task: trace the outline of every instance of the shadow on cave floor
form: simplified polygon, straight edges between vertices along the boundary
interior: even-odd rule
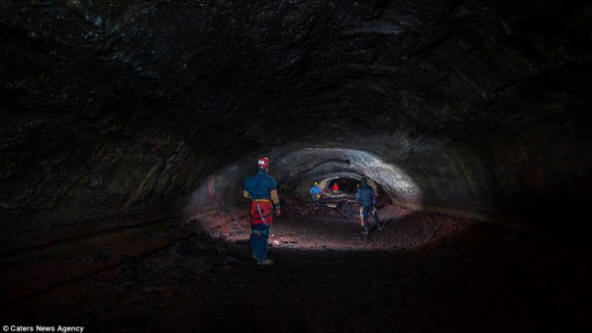
[[[260,267],[251,263],[248,246],[243,242],[224,242],[213,239],[202,233],[179,238],[168,246],[136,256],[123,256],[118,264],[9,302],[2,302],[2,319],[24,324],[49,324],[86,325],[86,331],[256,331],[346,332],[375,331],[381,332],[538,331],[572,331],[590,323],[579,305],[582,289],[590,277],[589,268],[579,244],[556,244],[547,236],[515,231],[484,223],[472,223],[467,227],[412,249],[373,250],[371,245],[364,251],[350,251],[311,246],[314,250],[291,247],[289,230],[305,230],[304,225],[316,226],[315,232],[345,221],[293,218],[278,221],[276,240],[281,245],[271,247],[270,256],[277,262],[274,266]],[[447,216],[418,214],[406,217],[407,221],[448,219]],[[392,223],[388,229],[394,234],[404,232],[404,223]],[[357,235],[360,229],[354,221],[345,230]],[[351,240],[357,244],[380,241],[378,234],[374,240]],[[304,223],[295,229],[289,227],[296,223]]]

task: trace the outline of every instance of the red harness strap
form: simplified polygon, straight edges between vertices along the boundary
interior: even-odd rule
[[[264,224],[271,225],[273,220],[272,209],[273,207],[271,201],[267,200],[252,200],[251,203],[250,216],[251,214],[251,224]]]

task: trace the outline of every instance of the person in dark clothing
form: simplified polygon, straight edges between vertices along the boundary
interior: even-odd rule
[[[276,216],[280,216],[280,203],[277,191],[277,183],[273,178],[267,175],[269,160],[268,158],[261,158],[258,162],[257,174],[246,179],[243,186],[242,196],[247,199],[251,199],[250,216],[251,214],[251,227],[252,231],[249,242],[254,258],[259,265],[269,265],[274,264],[272,260],[267,258],[268,250],[268,238],[271,231],[271,227],[273,218],[272,211],[274,208]]]
[[[356,201],[361,205],[361,211],[360,213],[362,218],[364,230],[361,235],[368,235],[369,229],[369,223],[368,218],[369,212],[373,217],[375,222],[379,230],[383,230],[383,226],[379,219],[375,208],[376,202],[376,197],[373,188],[367,185],[367,180],[362,177],[360,186],[357,190],[355,197]]]

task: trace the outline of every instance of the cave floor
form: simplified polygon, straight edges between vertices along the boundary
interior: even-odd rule
[[[457,223],[465,227],[451,229],[447,232],[433,232],[442,228],[411,230],[415,236],[397,237],[410,227],[412,221],[437,222],[447,217],[431,214],[424,214],[393,221],[383,233],[374,232],[367,240],[359,236],[360,227],[357,222],[334,219],[287,217],[278,219],[271,242],[270,257],[275,260],[274,266],[260,267],[252,262],[247,244],[241,239],[225,242],[200,234],[181,237],[164,247],[138,255],[123,256],[117,264],[2,304],[3,319],[25,324],[86,325],[86,331],[251,331],[351,332],[374,331],[382,332],[537,331],[563,331],[581,328],[585,319],[583,309],[577,306],[589,265],[572,255],[578,251],[577,245],[557,247],[545,236],[482,223]],[[323,235],[322,230],[342,226],[339,233]],[[398,238],[405,245],[384,247]],[[419,245],[405,238],[428,240]]]

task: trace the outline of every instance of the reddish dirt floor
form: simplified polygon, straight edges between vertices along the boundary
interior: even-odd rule
[[[99,253],[93,260],[103,263],[96,271],[10,298],[2,297],[2,324],[26,324],[85,325],[85,331],[148,332],[220,332],[224,331],[327,332],[564,332],[582,331],[590,322],[583,302],[582,287],[588,283],[590,267],[583,254],[584,245],[576,242],[561,243],[535,231],[524,231],[435,214],[410,214],[390,221],[385,231],[374,230],[367,239],[359,235],[361,228],[357,221],[337,218],[280,217],[275,223],[269,256],[275,260],[274,266],[263,267],[253,264],[244,233],[225,240],[215,239],[204,233],[183,234],[164,245],[143,253],[117,256]],[[117,259],[113,265],[104,264]]]

